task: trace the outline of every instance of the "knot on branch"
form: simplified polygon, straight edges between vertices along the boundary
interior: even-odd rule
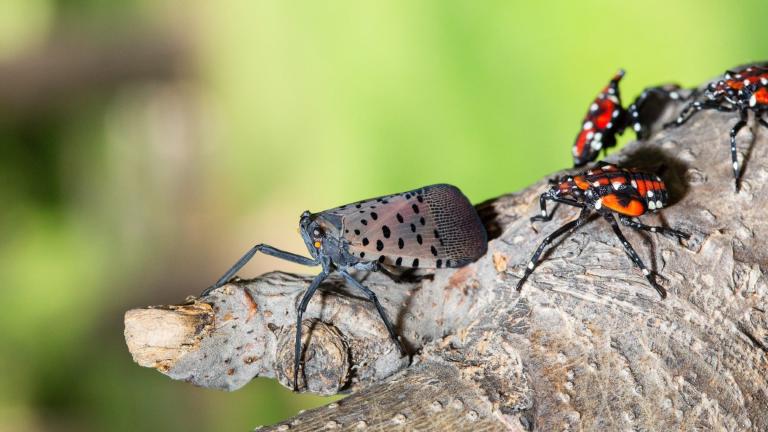
[[[301,356],[303,364],[299,371],[297,387],[322,395],[332,395],[337,393],[346,386],[349,380],[351,364],[349,348],[341,332],[335,326],[316,320],[303,320],[302,325],[302,342],[303,352]],[[294,368],[294,343],[297,330],[293,327],[282,332],[278,338],[277,369],[277,379],[285,386],[291,388],[293,384]]]

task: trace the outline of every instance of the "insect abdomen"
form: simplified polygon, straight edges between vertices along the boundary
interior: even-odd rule
[[[664,182],[656,175],[640,172],[630,172],[629,177],[631,181],[631,185],[637,190],[638,194],[645,203],[648,210],[655,210],[660,209],[666,206],[668,202],[668,194]]]

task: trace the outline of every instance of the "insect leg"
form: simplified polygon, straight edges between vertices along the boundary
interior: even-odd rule
[[[400,350],[401,354],[406,355],[407,353],[399,340],[398,335],[384,308],[379,301],[375,293],[358,281],[345,270],[338,271],[345,280],[353,286],[363,291],[368,298],[375,306],[381,318],[385,325],[390,336]]]
[[[621,242],[627,254],[641,270],[644,276],[658,293],[662,298],[666,298],[666,290],[656,282],[651,272],[644,264],[639,256],[631,245],[626,239],[621,231],[617,222],[612,213],[603,213],[603,217],[610,223],[615,234]]]
[[[702,101],[694,100],[685,107],[684,107],[677,119],[664,125],[665,128],[672,127],[676,127],[681,125],[688,121],[696,113],[703,109],[715,109],[722,112],[732,112],[736,110],[735,107],[724,105],[717,101]]]
[[[672,127],[676,127],[681,125],[688,121],[692,116],[703,108],[703,102],[694,100],[683,108],[679,115],[675,120],[664,125],[665,128]]]
[[[684,239],[690,239],[690,234],[673,229],[661,226],[650,226],[633,220],[628,217],[622,215],[619,216],[621,223],[625,225],[635,229],[675,236],[676,237]]]
[[[748,114],[746,108],[740,112],[740,119],[733,127],[730,132],[730,147],[732,160],[732,164],[735,182],[735,186],[737,191],[739,190],[739,168],[737,156],[736,141],[736,137],[739,131],[747,124]]]
[[[284,251],[265,244],[259,244],[253,247],[240,258],[223,276],[218,279],[216,283],[202,292],[201,297],[208,295],[211,291],[224,285],[246,264],[250,261],[257,252],[261,252],[268,255],[291,262],[308,266],[314,266],[319,265],[319,261],[299,255]]]
[[[293,387],[294,391],[298,391],[298,373],[302,350],[301,343],[302,325],[303,315],[311,298],[315,293],[322,281],[329,275],[324,269],[323,271],[314,278],[306,292],[305,292],[297,309],[296,334],[295,345],[294,362]]]
[[[539,199],[541,214],[530,218],[531,221],[550,221],[554,214],[554,208],[552,212],[548,213],[546,207],[546,201],[552,201],[576,207],[584,208],[586,206],[584,204],[574,200],[566,198],[559,198],[553,197],[547,193],[543,193]]]
[[[560,236],[584,223],[591,211],[584,206],[578,218],[578,219],[568,222],[546,237],[538,247],[530,260],[522,277],[518,282],[516,289],[520,291],[524,283],[536,267],[537,262],[544,249],[555,239]]]

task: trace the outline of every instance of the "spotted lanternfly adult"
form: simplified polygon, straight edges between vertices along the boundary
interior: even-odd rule
[[[541,214],[531,218],[532,221],[550,221],[553,213],[547,213],[546,202],[551,201],[581,208],[581,212],[578,218],[562,226],[546,237],[536,250],[528,264],[524,274],[517,284],[518,292],[533,271],[544,248],[559,236],[582,225],[594,211],[600,214],[611,226],[615,234],[621,242],[627,254],[641,270],[644,276],[657,291],[662,298],[666,298],[666,290],[656,282],[653,274],[646,266],[622,233],[614,215],[617,214],[622,224],[635,229],[672,235],[679,238],[688,239],[690,234],[664,227],[645,225],[634,219],[650,211],[658,211],[667,205],[668,196],[665,184],[658,176],[631,169],[624,169],[600,161],[597,167],[581,175],[572,176],[559,180],[539,198]]]
[[[579,167],[595,160],[600,152],[616,145],[617,141],[617,135],[622,135],[626,128],[631,125],[636,134],[638,139],[646,139],[649,133],[647,126],[653,122],[669,101],[680,99],[679,86],[675,84],[668,84],[661,86],[646,88],[641,94],[627,109],[623,108],[619,88],[619,83],[625,73],[621,68],[614,76],[609,83],[597,96],[591,104],[588,111],[583,120],[581,129],[577,135],[572,149],[574,166]]]
[[[700,96],[684,107],[675,121],[671,122],[666,126],[678,126],[683,124],[687,121],[697,112],[704,109],[713,109],[725,112],[739,112],[740,118],[730,130],[730,148],[736,192],[739,190],[740,173],[736,147],[736,137],[738,133],[747,123],[749,110],[753,111],[758,122],[768,129],[768,122],[761,116],[768,111],[768,66],[763,64],[751,66],[734,71],[726,71],[722,79],[710,83]]]
[[[337,272],[352,286],[362,291],[375,306],[391,337],[400,349],[402,354],[406,354],[398,338],[396,331],[375,294],[352,276],[350,270],[376,271],[391,268],[452,268],[464,266],[484,255],[487,249],[487,234],[473,206],[457,187],[445,184],[438,184],[406,192],[365,200],[316,213],[305,212],[300,216],[299,229],[311,258],[280,250],[265,244],[257,244],[238,260],[214,285],[203,292],[202,296],[225,284],[258,252],[305,266],[322,266],[322,270],[313,280],[298,305],[293,382],[294,390],[298,390],[298,373],[301,350],[302,317],[310,300],[323,280],[332,272]]]

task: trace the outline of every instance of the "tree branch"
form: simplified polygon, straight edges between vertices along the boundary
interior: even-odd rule
[[[361,390],[337,404],[304,413],[273,428],[279,430],[353,429],[368,426],[375,430],[508,430],[581,428],[586,430],[657,429],[768,430],[768,302],[765,206],[768,196],[768,149],[763,128],[756,139],[744,129],[738,146],[747,159],[741,193],[734,194],[727,138],[733,115],[704,111],[680,128],[658,131],[681,107],[675,104],[660,117],[651,141],[630,144],[609,161],[659,171],[671,190],[673,204],[658,215],[642,217],[648,223],[659,223],[693,233],[689,241],[623,229],[645,262],[660,275],[670,297],[662,301],[631,262],[604,221],[595,218],[551,248],[520,294],[514,288],[532,252],[545,235],[577,215],[572,209],[560,208],[551,223],[531,223],[528,218],[537,213],[537,197],[547,186],[547,180],[478,206],[493,238],[486,256],[462,269],[437,271],[432,278],[406,283],[392,281],[382,274],[359,275],[379,296],[414,356],[412,364],[399,357],[372,305],[348,291],[337,277],[326,283],[305,314],[307,386],[312,391],[327,395],[344,389]],[[183,306],[130,310],[126,315],[126,339],[136,362],[201,386],[235,390],[256,376],[277,377],[285,386],[291,383],[295,305],[310,279],[281,273],[271,273],[253,280],[237,281]]]

